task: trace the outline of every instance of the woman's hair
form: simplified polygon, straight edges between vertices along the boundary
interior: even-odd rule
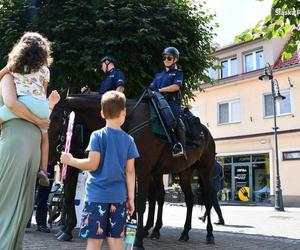
[[[14,46],[12,50],[9,54],[8,62],[8,66],[11,72],[23,74],[27,74],[35,72],[39,70],[43,65],[50,66],[53,60],[51,56],[51,44],[48,39],[44,37],[40,34],[35,32],[26,32]]]

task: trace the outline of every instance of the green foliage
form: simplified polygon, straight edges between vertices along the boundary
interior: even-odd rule
[[[53,51],[54,63],[51,69],[51,85],[56,88],[70,87],[72,92],[78,92],[80,87],[87,84],[96,90],[104,76],[99,70],[99,57],[105,54],[110,54],[117,58],[119,68],[123,70],[127,79],[126,94],[130,97],[137,97],[141,92],[142,86],[148,86],[156,73],[163,69],[161,53],[165,46],[176,46],[181,53],[180,65],[183,69],[185,78],[185,100],[192,97],[192,90],[199,88],[199,82],[209,82],[210,80],[204,71],[212,65],[214,59],[211,55],[211,45],[213,37],[213,21],[214,15],[207,13],[202,5],[195,6],[191,0],[149,0],[145,1],[135,0],[88,0],[84,1],[72,0],[37,0],[36,14],[30,21],[23,19],[24,13],[28,7],[28,0],[0,0],[0,5],[7,7],[0,9],[1,59],[1,65],[5,64],[6,56],[12,45],[23,32],[29,29],[40,32],[48,37],[53,43]]]
[[[285,38],[286,36],[290,34],[290,38],[284,49],[283,56],[284,60],[285,59],[291,58],[293,53],[297,50],[297,43],[300,39],[300,32],[299,28],[300,18],[300,0],[273,0],[270,16],[269,14],[265,19],[261,21],[253,28],[245,31],[240,35],[236,37],[236,41],[246,41],[257,38],[262,36],[268,39],[271,39],[277,37]],[[259,0],[257,1],[263,1]]]

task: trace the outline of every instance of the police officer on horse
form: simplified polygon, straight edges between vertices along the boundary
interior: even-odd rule
[[[174,116],[176,120],[175,124],[172,128],[168,128],[176,135],[175,143],[173,147],[172,152],[173,157],[177,157],[184,156],[186,159],[185,148],[185,130],[183,122],[180,118],[181,104],[181,94],[180,89],[183,83],[183,74],[182,70],[178,68],[177,63],[180,55],[178,50],[174,47],[168,47],[163,50],[162,57],[165,68],[165,70],[161,72],[156,74],[150,86],[151,90],[157,91],[162,94],[165,99],[168,103]]]
[[[123,72],[119,69],[115,69],[116,62],[115,58],[109,55],[105,55],[107,56],[102,57],[100,61],[101,65],[101,69],[106,75],[105,79],[103,81],[100,86],[98,90],[98,92],[90,92],[89,87],[87,86],[81,88],[81,92],[84,93],[90,93],[103,95],[106,92],[112,90],[116,90],[120,92],[124,92],[125,82],[125,77]]]

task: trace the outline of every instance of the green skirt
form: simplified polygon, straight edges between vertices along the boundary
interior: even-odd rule
[[[37,174],[40,162],[40,157],[41,133],[40,129],[31,123],[21,119],[14,119],[3,124],[1,129],[0,144],[0,249],[11,250],[17,250],[22,249],[22,243],[27,223],[29,220],[33,209],[35,188]]]

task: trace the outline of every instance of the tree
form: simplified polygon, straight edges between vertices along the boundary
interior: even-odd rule
[[[285,38],[288,34],[290,36],[289,42],[285,46],[283,54],[283,58],[286,59],[291,58],[293,53],[297,50],[297,44],[300,40],[300,32],[299,28],[300,18],[300,0],[273,0],[271,12],[265,19],[259,22],[254,28],[248,29],[240,35],[236,37],[236,41],[245,41],[257,38],[261,36],[270,39],[277,37]],[[262,1],[264,0],[257,0]]]
[[[31,23],[13,29],[20,35],[19,29],[23,31],[29,28],[44,33],[53,44],[54,63],[51,69],[51,83],[54,87],[67,86],[74,92],[78,92],[82,84],[87,84],[94,89],[98,88],[103,74],[99,73],[99,60],[101,55],[110,54],[117,58],[118,66],[124,71],[127,80],[126,93],[130,97],[137,97],[141,91],[141,86],[148,86],[155,74],[163,68],[161,53],[166,46],[176,46],[181,53],[180,61],[185,77],[185,86],[184,90],[186,98],[191,98],[193,89],[197,89],[201,81],[210,82],[209,78],[205,72],[213,63],[214,58],[211,54],[211,45],[213,37],[213,20],[214,16],[206,12],[203,5],[196,5],[190,0],[150,0],[146,1],[134,0],[88,0],[84,1],[72,0],[38,0],[36,6],[37,10],[36,15]],[[14,21],[12,17],[8,17],[6,26],[2,28],[2,20],[0,19],[0,32],[14,25],[18,24],[19,20]],[[0,0],[0,4],[5,2],[16,3],[32,2],[28,0],[19,1]],[[11,45],[11,40],[0,41],[6,44],[5,54]],[[1,9],[1,14],[6,15],[7,10]],[[14,13],[21,13],[15,9]],[[1,63],[4,64],[5,57]]]

